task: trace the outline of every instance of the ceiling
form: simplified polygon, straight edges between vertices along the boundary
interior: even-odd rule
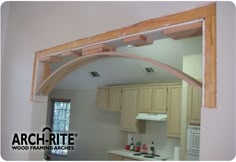
[[[164,71],[157,67],[155,67],[148,63],[142,61],[125,58],[104,58],[94,62],[86,65],[78,69],[63,79],[56,87],[56,89],[81,90],[89,89],[93,89],[99,86],[110,85],[130,84],[149,83],[154,83],[177,82],[181,80],[172,75]],[[140,47],[129,47],[125,46],[117,48],[116,51],[123,52],[138,55],[155,59],[161,62],[172,66],[182,71],[182,59],[184,55],[202,54],[202,36],[201,36],[178,40],[173,40],[168,38],[164,38],[157,40],[151,45]],[[153,73],[147,73],[143,68],[148,66],[153,67],[154,71]],[[90,73],[92,71],[97,71],[101,77],[96,78],[92,77]],[[54,70],[61,64],[57,63],[52,66],[52,70]]]

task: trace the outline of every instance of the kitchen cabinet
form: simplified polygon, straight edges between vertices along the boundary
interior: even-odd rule
[[[108,104],[108,88],[98,88],[97,91],[97,106],[98,108],[103,110],[107,110]]]
[[[122,93],[122,88],[118,87],[113,87],[109,88],[109,93],[108,110],[111,111],[120,111],[121,109]]]
[[[122,161],[123,160],[123,156],[112,154],[108,154],[108,156],[109,160],[114,161]]]
[[[168,86],[168,99],[167,112],[168,116],[167,121],[167,131],[168,137],[174,137],[179,138],[180,136],[180,132],[181,108],[181,101],[182,87],[180,86]]]
[[[154,86],[152,89],[152,112],[155,113],[166,113],[167,101],[167,86]]]
[[[126,161],[136,161],[138,160],[126,157],[123,157],[123,160]]]
[[[137,111],[138,97],[138,88],[134,87],[128,87],[130,88],[125,88],[123,89],[122,100],[121,119],[121,130],[131,132],[138,132],[143,133],[145,130],[145,121],[140,121],[136,120]]]
[[[108,156],[109,156],[109,160],[114,161],[138,161],[138,160],[131,158],[130,158],[123,156],[109,153]]]
[[[142,113],[166,113],[167,92],[167,86],[149,86],[147,87],[143,87],[139,88],[139,103],[138,108],[139,106],[139,112]]]
[[[139,90],[139,102],[138,109],[139,107],[139,112],[151,112],[152,102],[152,87],[140,87]]]
[[[189,85],[188,88],[188,120],[189,124],[193,124],[198,125],[200,124],[200,118],[202,103],[202,91],[199,90]]]

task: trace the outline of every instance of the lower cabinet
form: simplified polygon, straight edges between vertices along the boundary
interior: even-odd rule
[[[138,161],[136,159],[128,158],[129,157],[124,157],[123,160],[126,161]]]
[[[180,131],[181,113],[181,101],[182,87],[180,86],[168,86],[168,98],[167,111],[168,115],[167,120],[167,131],[168,137],[174,137],[179,138],[180,136]]]
[[[123,156],[112,154],[108,154],[109,161],[110,160],[115,161],[119,161],[123,160]]]
[[[145,121],[140,121],[136,120],[137,113],[138,95],[138,88],[132,87],[128,88],[124,88],[123,91],[122,100],[121,119],[121,130],[131,132],[137,132],[141,133],[145,132]]]
[[[134,159],[122,156],[113,154],[108,154],[109,158],[109,160],[114,161],[136,161],[138,160]]]

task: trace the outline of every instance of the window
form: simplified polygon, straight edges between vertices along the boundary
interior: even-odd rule
[[[69,131],[70,112],[70,100],[57,99],[53,99],[52,102],[52,119],[51,124],[52,132],[55,133],[64,133]],[[69,150],[51,150],[52,155],[53,154],[60,155],[67,155],[68,151]],[[63,145],[62,142],[62,137],[59,141],[61,147]],[[66,145],[67,145],[68,141],[65,141]]]

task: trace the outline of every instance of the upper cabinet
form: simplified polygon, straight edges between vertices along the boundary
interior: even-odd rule
[[[102,110],[114,111],[115,112],[120,112],[121,108],[122,94],[122,88],[116,87],[105,87],[101,88],[98,88],[97,91],[97,107]]]
[[[112,87],[110,88],[109,89],[109,95],[108,99],[109,97],[108,106],[108,110],[113,111],[120,111],[121,109],[122,93],[122,88],[116,87]]]
[[[148,113],[166,113],[167,92],[167,86],[148,86],[146,87],[140,87],[139,90],[139,103],[138,108],[139,106],[139,112]]]
[[[168,102],[167,109],[168,114],[167,123],[168,127],[167,129],[168,133],[168,137],[174,137],[179,138],[180,136],[180,128],[181,106],[181,99],[182,87],[180,86],[169,86],[168,89]]]
[[[107,110],[108,106],[108,88],[98,88],[97,91],[97,106],[98,108],[103,110]]]
[[[167,102],[167,86],[154,86],[152,89],[152,112],[155,113],[166,113],[167,109],[166,111],[167,105],[166,106]]]
[[[144,122],[140,122],[136,120],[137,111],[138,97],[138,88],[132,87],[128,88],[124,88],[123,90],[122,101],[121,120],[121,130],[131,132],[139,132],[141,133],[145,131],[145,124]]]
[[[202,91],[199,90],[192,87],[193,86],[188,86],[188,120],[189,124],[195,124],[199,125],[200,123],[200,118],[202,103]]]
[[[138,111],[141,112],[151,112],[152,102],[152,87],[140,87],[139,90],[139,98]]]

